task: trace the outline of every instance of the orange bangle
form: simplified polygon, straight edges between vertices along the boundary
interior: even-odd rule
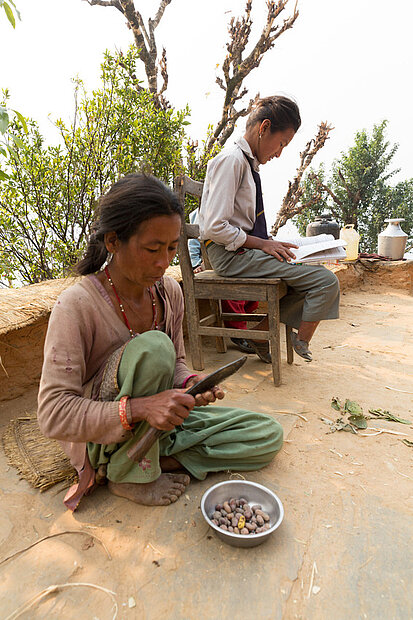
[[[133,430],[134,425],[130,425],[127,419],[127,414],[126,410],[127,402],[130,397],[128,396],[122,396],[119,402],[119,415],[122,426],[125,430]]]

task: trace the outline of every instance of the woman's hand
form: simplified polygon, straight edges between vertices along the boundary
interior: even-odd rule
[[[218,399],[220,400],[224,398],[225,394],[222,388],[218,385],[209,390],[199,394],[195,395],[195,406],[203,406],[208,405],[214,402]],[[189,379],[186,385],[186,390],[188,389],[203,379],[208,376],[205,374],[199,374]]]
[[[151,426],[160,430],[168,431],[173,430],[174,427],[182,424],[196,403],[195,398],[189,394],[185,394],[186,389],[170,389],[148,397],[132,398],[130,401],[132,421],[135,422],[146,420]]]
[[[290,248],[298,248],[298,246],[294,244],[288,242],[284,242],[278,241],[271,239],[267,239],[269,240],[264,240],[263,244],[261,248],[264,252],[269,254],[273,256],[278,260],[282,262],[284,261],[284,258],[288,263],[291,259],[295,259],[295,256],[293,252],[291,252]]]

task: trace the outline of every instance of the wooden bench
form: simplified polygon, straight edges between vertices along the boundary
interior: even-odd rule
[[[217,352],[226,352],[225,337],[255,339],[268,339],[270,343],[274,384],[278,386],[281,382],[280,319],[279,301],[286,294],[287,288],[284,282],[278,278],[232,278],[219,276],[212,270],[204,249],[203,254],[207,269],[194,275],[188,248],[188,240],[199,237],[199,229],[197,225],[184,223],[178,247],[178,252],[181,271],[186,312],[189,344],[193,369],[204,370],[204,364],[202,346],[202,336],[211,336],[216,337]],[[267,302],[267,314],[222,313],[221,300],[246,300]],[[184,207],[187,194],[201,198],[204,183],[195,181],[186,176],[180,176],[175,179],[175,189]],[[269,330],[246,329],[241,330],[224,326],[224,320],[255,322],[260,321],[268,315]],[[209,300],[212,313],[200,319],[198,300]],[[286,325],[287,360],[290,365],[293,361],[293,351],[290,334],[291,328]]]

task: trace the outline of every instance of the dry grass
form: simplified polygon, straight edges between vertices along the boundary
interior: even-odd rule
[[[63,290],[71,285],[79,279],[71,277],[63,279],[45,281],[40,283],[26,286],[16,289],[0,289],[0,335],[22,328],[36,321],[37,319],[49,314],[57,298]]]

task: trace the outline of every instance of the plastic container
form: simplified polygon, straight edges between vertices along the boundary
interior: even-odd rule
[[[359,250],[359,244],[360,236],[358,232],[354,229],[354,225],[345,225],[340,231],[340,238],[347,242],[346,251],[346,261],[356,260],[358,258]]]
[[[401,260],[404,255],[408,235],[400,228],[400,223],[406,220],[403,218],[384,219],[384,221],[389,223],[386,229],[378,235],[378,254],[396,260]]]
[[[307,225],[306,230],[306,236],[308,237],[315,236],[321,234],[332,234],[336,240],[339,238],[340,230],[339,225],[333,218],[329,213],[325,213],[320,216],[316,216],[315,221]]]

